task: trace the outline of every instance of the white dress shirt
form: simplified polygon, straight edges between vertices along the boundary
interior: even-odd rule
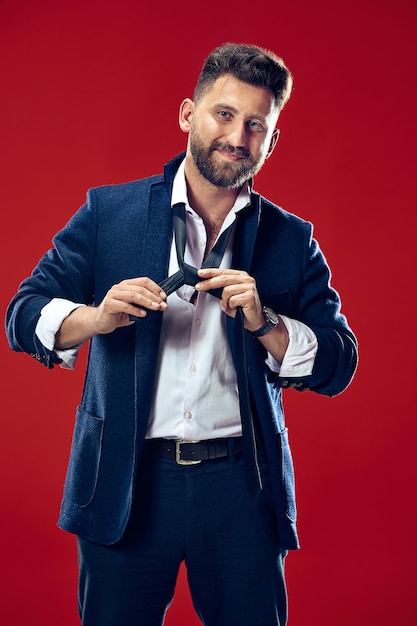
[[[161,337],[155,388],[147,435],[148,438],[160,437],[177,439],[196,440],[241,435],[241,427],[236,374],[226,336],[225,315],[221,310],[219,300],[207,293],[200,292],[194,304],[190,302],[195,291],[193,287],[183,286],[167,298],[168,309],[163,313]],[[317,350],[317,339],[312,330],[302,323],[280,315],[289,333],[289,345],[281,365],[269,354],[266,362],[270,369],[285,377],[311,375]],[[174,180],[171,205],[184,201],[186,209],[187,242],[185,252],[185,262],[199,268],[203,261],[206,244],[206,231],[203,221],[190,206],[188,200],[183,161]],[[82,305],[61,299],[53,299],[43,309],[35,331],[41,342],[50,350],[54,349],[55,335],[63,321],[74,309]],[[247,183],[244,185],[223,224],[219,236],[236,218],[236,213],[249,205],[250,191]],[[62,362],[61,366],[71,369],[75,366],[79,345],[69,350],[56,351]],[[230,267],[232,254],[233,230],[220,267]],[[169,276],[179,270],[174,242],[170,252]]]

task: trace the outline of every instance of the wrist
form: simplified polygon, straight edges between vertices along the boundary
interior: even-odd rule
[[[279,318],[277,314],[269,307],[263,306],[262,311],[264,318],[264,323],[257,329],[252,331],[248,330],[251,335],[255,337],[261,337],[265,335],[273,329],[277,327],[279,323]]]

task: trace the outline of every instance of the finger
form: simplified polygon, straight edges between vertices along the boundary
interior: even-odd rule
[[[218,276],[232,275],[237,276],[241,274],[242,275],[246,274],[246,272],[242,272],[241,270],[237,270],[228,268],[227,269],[221,268],[202,268],[198,270],[198,275],[204,279],[208,278],[212,278]]]
[[[233,270],[209,270],[203,281],[198,282],[195,286],[196,291],[207,291],[213,289],[222,289],[234,286],[240,291],[245,283],[250,283],[252,279],[244,272]],[[210,278],[208,273],[213,274]]]
[[[144,289],[155,295],[157,298],[165,300],[167,296],[165,292],[161,289],[160,285],[148,277],[135,277],[137,278],[128,279],[120,283],[120,286],[124,288],[135,288]]]
[[[115,312],[126,312],[131,313],[131,307],[142,307],[151,310],[163,310],[167,308],[167,304],[160,294],[156,294],[144,287],[133,286],[133,284],[124,282],[124,283],[114,286],[109,293],[109,302],[113,307]]]
[[[146,309],[153,310],[165,310],[167,307],[167,303],[160,296],[146,290],[135,291],[129,290],[127,298],[127,302],[137,307],[142,307]]]

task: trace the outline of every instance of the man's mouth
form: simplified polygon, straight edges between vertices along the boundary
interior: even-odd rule
[[[235,148],[229,145],[223,145],[214,145],[212,148],[217,151],[228,160],[234,162],[241,160],[245,160],[250,158],[249,152],[244,148],[239,147]]]
[[[233,162],[239,161],[244,159],[246,157],[240,156],[235,152],[232,152],[221,149],[217,151],[226,159]]]

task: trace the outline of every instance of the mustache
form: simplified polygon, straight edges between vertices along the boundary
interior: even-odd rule
[[[217,150],[227,152],[235,155],[241,158],[251,159],[251,155],[247,149],[243,147],[234,147],[229,144],[222,143],[219,141],[214,141],[210,147],[210,153],[211,153]]]

